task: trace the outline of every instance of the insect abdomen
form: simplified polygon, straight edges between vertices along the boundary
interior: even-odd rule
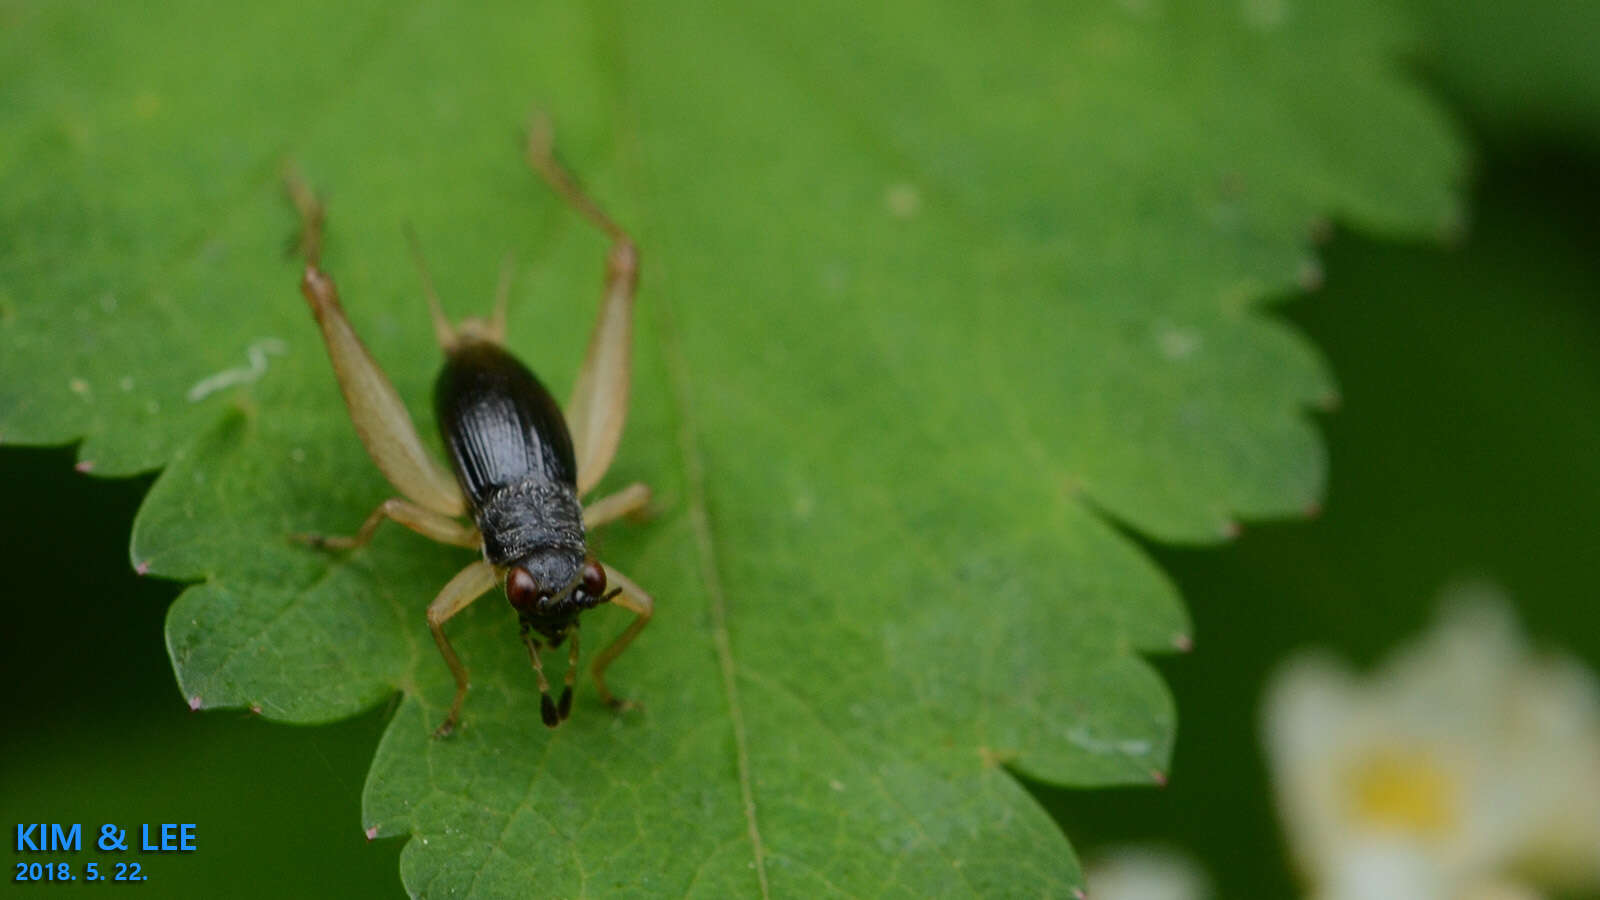
[[[576,487],[576,465],[571,437],[557,402],[527,367],[496,344],[475,341],[462,344],[450,351],[435,384],[435,415],[460,484],[475,514],[482,509],[485,501],[502,488],[531,482]]]

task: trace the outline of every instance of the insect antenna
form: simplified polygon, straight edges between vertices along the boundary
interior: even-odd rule
[[[502,262],[502,264],[489,325],[490,336],[497,343],[504,344],[506,331],[507,305],[511,283],[514,272],[514,255],[508,251]]]
[[[447,350],[453,348],[457,342],[456,332],[443,311],[433,280],[424,258],[417,235],[408,222],[403,229],[414,264],[418,271],[429,306],[436,338],[441,346]]]
[[[591,609],[596,608],[610,602],[621,593],[622,588],[618,587],[611,590],[597,597],[587,597],[581,605],[583,609]]]

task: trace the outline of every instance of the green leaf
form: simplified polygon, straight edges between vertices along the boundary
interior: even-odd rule
[[[410,837],[401,872],[413,894],[1066,894],[1082,881],[1068,843],[1006,768],[1074,786],[1163,780],[1175,722],[1168,693],[1140,655],[1186,645],[1191,629],[1168,582],[1111,520],[1167,541],[1221,541],[1241,518],[1299,514],[1318,502],[1324,459],[1302,410],[1335,394],[1305,342],[1261,312],[1262,300],[1316,278],[1306,239],[1324,215],[1401,233],[1450,227],[1462,154],[1436,110],[1394,72],[1393,51],[1408,35],[1381,7],[1124,3],[1095,9],[859,7],[830,1],[797,5],[513,5],[467,12],[447,4],[13,8],[0,57],[9,129],[0,152],[0,440],[43,444],[81,438],[82,467],[113,474],[166,466],[134,527],[133,562],[154,575],[196,581],[171,609],[167,639],[184,696],[199,707],[250,706],[281,722],[328,722],[404,692],[365,787],[365,828]],[[387,525],[370,548],[339,558],[290,544],[292,531],[346,532],[390,493],[354,438],[283,248],[295,228],[278,173],[292,159],[330,199],[329,267],[357,327],[423,424],[437,354],[398,227],[415,223],[453,315],[486,310],[501,253],[519,252],[510,342],[564,396],[594,315],[604,243],[522,167],[518,128],[534,101],[552,112],[562,153],[638,239],[645,258],[632,419],[609,487],[643,479],[657,490],[656,518],[597,534],[597,550],[656,595],[658,616],[610,678],[644,709],[611,715],[583,684],[572,720],[548,732],[509,608],[491,596],[449,625],[474,680],[459,734],[431,741],[452,689],[421,615],[429,598],[470,557]],[[597,610],[584,629],[591,651],[625,623],[621,611]]]

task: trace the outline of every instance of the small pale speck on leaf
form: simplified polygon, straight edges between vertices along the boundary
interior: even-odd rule
[[[1288,16],[1289,9],[1288,0],[1244,0],[1242,9],[1244,20],[1251,26],[1261,30],[1273,30],[1283,25]]]
[[[134,101],[134,112],[140,119],[149,119],[158,114],[162,106],[161,96],[150,90],[144,90],[137,95]]]
[[[1219,202],[1210,206],[1208,214],[1208,221],[1219,230],[1226,231],[1238,231],[1243,219],[1241,207],[1236,203],[1232,202]]]
[[[1149,16],[1156,11],[1157,7],[1155,0],[1120,0],[1118,5],[1127,12],[1137,17]]]
[[[827,263],[823,266],[820,279],[822,288],[830,294],[840,294],[848,287],[849,279],[849,271],[847,266],[844,262],[835,260]]]
[[[921,210],[921,199],[920,192],[912,185],[905,183],[897,183],[888,187],[885,194],[885,203],[890,214],[897,218],[908,219],[914,216]]]
[[[1192,331],[1178,328],[1163,328],[1158,335],[1158,341],[1162,354],[1170,360],[1182,360],[1193,356],[1202,344],[1202,338]]]
[[[1306,259],[1301,264],[1296,276],[1296,280],[1301,289],[1308,292],[1317,291],[1323,287],[1325,280],[1324,268],[1317,259]]]
[[[997,750],[986,746],[980,746],[978,750],[980,758],[987,767],[998,768],[1003,766],[1013,759],[1016,755],[1014,751]]]

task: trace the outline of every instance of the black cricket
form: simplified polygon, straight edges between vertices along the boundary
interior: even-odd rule
[[[564,199],[611,238],[603,303],[566,415],[538,378],[503,346],[510,266],[503,270],[492,316],[452,325],[445,316],[414,236],[408,233],[445,361],[434,387],[434,413],[449,454],[453,476],[441,469],[424,447],[396,391],[348,323],[332,280],[319,268],[324,208],[304,184],[292,175],[287,184],[302,221],[301,243],[307,259],[301,289],[320,327],[351,419],[372,460],[402,495],[383,502],[352,537],[296,536],[300,540],[322,548],[351,549],[366,544],[386,517],[434,540],[479,550],[483,556],[450,579],[427,610],[428,625],[457,685],[452,706],[434,735],[441,738],[455,729],[469,684],[467,672],[442,629],[446,621],[498,583],[519,616],[521,635],[539,684],[542,722],[553,728],[570,715],[579,650],[579,614],[610,602],[636,613],[635,621],[594,660],[593,675],[601,700],[614,707],[626,707],[607,688],[604,671],[652,618],[653,600],[628,578],[595,558],[586,544],[589,530],[647,507],[650,490],[638,482],[586,506],[580,500],[604,476],[620,442],[629,388],[633,302],[637,281],[637,253],[630,238],[587,197],[553,155],[547,122],[536,116],[528,136],[527,161]],[[559,700],[552,699],[540,652],[568,643],[568,664]]]

